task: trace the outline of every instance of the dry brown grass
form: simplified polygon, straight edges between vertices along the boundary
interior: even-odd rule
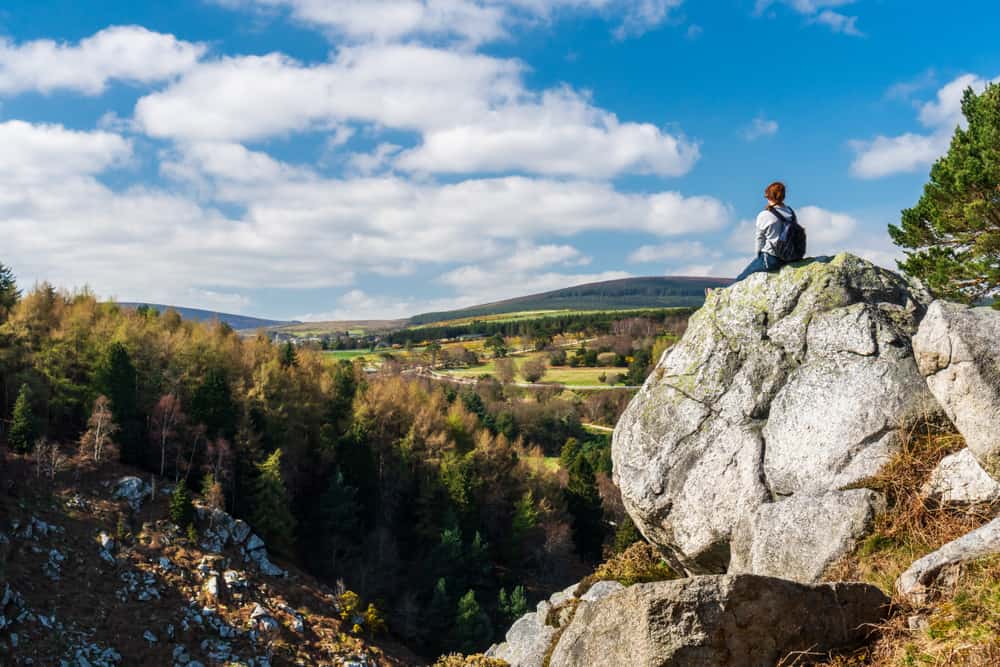
[[[900,451],[880,474],[857,485],[880,491],[887,499],[887,511],[877,517],[872,534],[850,554],[832,567],[825,579],[864,581],[878,586],[889,595],[894,596],[894,582],[914,561],[984,524],[995,514],[990,508],[963,511],[933,506],[921,497],[920,490],[942,458],[965,447],[964,441],[949,425],[923,423],[906,433]],[[954,589],[926,608],[916,609],[897,597],[893,598],[893,614],[879,629],[879,639],[866,650],[855,655],[838,657],[824,664],[842,667],[861,665],[967,665],[971,666],[1000,665],[1000,561],[1000,557],[976,562],[965,567]]]

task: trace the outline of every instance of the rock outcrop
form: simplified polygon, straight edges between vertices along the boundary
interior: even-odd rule
[[[810,586],[764,577],[744,575],[736,576],[703,576],[675,581],[636,585],[592,603],[580,602],[573,619],[560,638],[551,657],[550,667],[589,667],[593,665],[628,665],[632,667],[708,666],[753,667],[776,664],[790,654],[824,656],[828,652],[856,647],[865,642],[872,626],[885,618],[889,600],[875,587],[862,584],[829,584]]]
[[[971,308],[958,304],[935,301],[929,308],[912,343],[920,370],[926,377],[929,387],[961,434],[983,469],[994,478],[1000,480],[1000,406],[1000,311],[988,308]]]
[[[558,631],[556,624],[561,616],[570,614],[580,600],[591,603],[624,589],[620,583],[612,581],[600,581],[591,586],[579,599],[576,595],[577,584],[554,594],[547,600],[539,602],[535,611],[524,615],[513,624],[507,633],[504,642],[489,649],[485,655],[504,660],[512,667],[542,667],[546,655],[549,651]]]
[[[1000,554],[1000,517],[985,525],[949,543],[913,563],[899,578],[896,583],[896,589],[899,594],[915,604],[923,604],[930,600],[940,590],[948,587],[957,577],[958,569],[964,563],[989,556]]]
[[[974,508],[980,506],[1000,506],[1000,483],[985,472],[979,464],[970,449],[966,448],[941,460],[922,490],[923,497],[932,504],[940,507],[963,508]]]
[[[692,574],[726,572],[729,568],[813,581],[864,532],[880,501],[875,493],[843,490],[878,472],[899,444],[898,428],[919,416],[939,410],[917,367],[910,343],[928,299],[898,275],[850,255],[841,255],[828,262],[803,262],[773,274],[757,274],[725,290],[715,290],[691,320],[685,336],[663,358],[619,421],[613,439],[614,475],[627,509],[647,539],[660,547],[675,569]]]

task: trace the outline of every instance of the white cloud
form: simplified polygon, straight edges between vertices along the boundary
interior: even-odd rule
[[[750,125],[744,129],[743,135],[746,140],[751,142],[763,137],[773,136],[778,133],[779,127],[778,121],[768,119],[761,115],[754,118]]]
[[[794,11],[806,17],[810,22],[826,26],[833,32],[854,36],[864,36],[857,26],[858,17],[844,14],[833,9],[853,4],[858,0],[757,0],[755,11],[758,15],[762,14],[772,6],[778,4],[786,5]]]
[[[496,173],[509,171],[606,179],[626,172],[672,176],[688,173],[700,155],[697,143],[647,123],[622,122],[610,111],[595,107],[584,95],[565,87],[536,93],[524,87],[521,63],[482,55],[411,45],[343,48],[332,62],[307,67],[279,54],[224,59],[202,65],[165,90],[140,98],[135,111],[137,126],[152,136],[187,141],[252,140],[312,129],[342,128],[346,124],[357,123],[419,133],[418,145],[400,153],[393,165],[405,170],[436,173]],[[268,98],[269,104],[247,105],[246,99]]]
[[[692,218],[705,230],[725,228],[732,213],[727,206],[709,197],[685,197],[677,193],[627,194],[601,183],[517,177],[465,180],[447,185],[395,176],[326,178],[239,145],[218,142],[182,144],[162,158],[162,173],[178,185],[175,193],[144,187],[114,189],[97,180],[105,170],[129,163],[132,148],[127,140],[110,132],[75,132],[58,127],[12,121],[0,124],[0,139],[7,150],[0,157],[0,234],[21,280],[46,279],[61,285],[90,285],[100,294],[127,300],[154,301],[212,308],[249,309],[245,291],[267,286],[274,289],[336,288],[353,285],[360,274],[394,275],[438,266],[458,296],[473,301],[618,276],[615,272],[578,273],[588,259],[567,243],[538,243],[537,239],[569,236],[586,231],[638,231],[664,236],[690,233]]]
[[[76,44],[58,43],[51,40],[38,40],[19,44],[0,38],[0,94],[14,94],[28,91],[51,92],[55,90],[71,90],[90,95],[102,94],[110,81],[149,83],[168,80],[190,69],[206,51],[205,46],[182,41],[171,35],[153,32],[138,26],[115,26],[104,29]]]
[[[909,132],[892,137],[880,135],[870,140],[852,140],[849,145],[857,155],[851,166],[851,173],[858,178],[873,179],[900,173],[913,172],[927,167],[947,151],[956,127],[966,125],[961,110],[961,102],[964,92],[968,87],[980,93],[989,82],[978,76],[968,74],[958,77],[941,88],[934,99],[923,104],[919,109],[918,120],[928,131],[924,133]]]
[[[43,187],[50,181],[73,176],[97,174],[113,166],[123,164],[132,156],[131,143],[116,134],[105,132],[81,132],[68,130],[58,125],[36,125],[17,120],[0,123],[0,177],[5,187],[20,185]]]
[[[286,10],[294,20],[327,32],[331,38],[344,38],[358,42],[382,42],[452,40],[471,46],[507,38],[515,28],[526,23],[551,20],[559,12],[598,12],[619,23],[612,33],[619,39],[640,35],[664,23],[684,0],[215,0],[219,4],[233,8],[251,8],[264,11]]]

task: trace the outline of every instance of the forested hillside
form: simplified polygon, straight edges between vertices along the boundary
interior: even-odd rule
[[[316,351],[272,344],[265,336],[241,338],[226,323],[192,323],[173,311],[137,310],[99,301],[89,292],[62,292],[45,283],[21,296],[8,272],[0,318],[0,365],[4,435],[9,453],[32,460],[51,450],[69,459],[96,442],[123,462],[166,484],[178,483],[200,499],[247,520],[273,551],[333,585],[339,580],[387,615],[389,632],[431,660],[441,652],[483,650],[535,600],[585,575],[607,550],[622,550],[637,538],[610,481],[609,437],[583,428],[580,404],[551,392],[522,392],[492,380],[465,387],[404,375],[389,367],[365,374],[360,363],[332,361]]]

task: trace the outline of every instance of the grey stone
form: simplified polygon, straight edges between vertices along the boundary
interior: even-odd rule
[[[920,371],[926,376],[927,384],[961,434],[983,469],[995,479],[1000,479],[1000,430],[996,426],[1000,418],[1000,311],[989,308],[970,308],[962,305],[935,300],[928,309],[913,343]]]
[[[943,546],[939,549],[914,562],[896,581],[896,589],[899,594],[915,604],[923,604],[933,598],[936,592],[949,587],[957,573],[960,566],[964,563],[989,556],[1000,554],[1000,517],[985,525]]]
[[[112,497],[118,499],[125,500],[134,511],[138,512],[144,500],[151,495],[152,491],[151,487],[138,477],[132,476],[127,476],[118,480],[113,487],[112,492]]]
[[[592,586],[580,599],[585,602],[595,602],[606,596],[624,589],[623,585],[615,581],[599,581]]]
[[[840,255],[828,262],[802,262],[774,274],[757,274],[729,288],[713,291],[703,307],[691,319],[685,336],[663,358],[618,422],[613,437],[614,479],[621,490],[625,507],[646,538],[659,547],[675,570],[689,574],[726,572],[732,558],[734,532],[765,503],[802,493],[817,498],[875,475],[899,444],[898,428],[925,414],[939,410],[917,368],[910,344],[927,297],[899,276],[851,255]]]
[[[633,586],[593,603],[581,603],[573,619],[560,638],[551,659],[551,667],[590,667],[594,665],[627,665],[631,667],[755,667],[773,665],[795,651],[821,654],[853,648],[866,642],[870,626],[885,619],[889,601],[874,585],[840,583],[809,586],[783,580],[749,575],[700,577]]]
[[[865,488],[846,491],[832,491],[817,496],[798,494],[783,501],[761,505],[735,533],[730,573],[751,573],[809,583],[819,580],[830,565],[842,555],[852,551],[858,540],[869,532],[876,514],[884,508],[884,498],[879,494]]]
[[[979,464],[970,449],[966,448],[957,453],[945,457],[934,470],[922,490],[923,497],[934,505],[958,508],[1000,504],[1000,483],[985,472]]]
[[[517,620],[508,631],[505,638],[505,642],[487,652],[489,656],[504,660],[512,667],[541,667],[545,656],[557,632],[556,628],[545,624],[545,616],[540,617],[538,613],[529,613]]]

